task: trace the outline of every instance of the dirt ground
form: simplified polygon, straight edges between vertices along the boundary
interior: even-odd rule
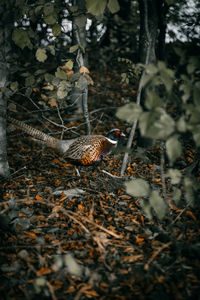
[[[19,129],[8,130],[8,157],[11,170],[11,178],[1,182],[0,223],[1,227],[0,260],[0,289],[1,299],[70,299],[125,299],[200,299],[200,209],[185,204],[178,208],[172,201],[170,183],[166,180],[166,200],[169,206],[169,211],[162,222],[154,218],[150,220],[146,218],[141,208],[141,201],[147,200],[134,198],[126,193],[124,182],[131,177],[145,179],[156,188],[162,189],[161,175],[158,167],[160,163],[160,151],[159,144],[145,152],[143,156],[137,155],[137,136],[133,143],[133,150],[129,158],[129,162],[124,178],[113,177],[109,174],[119,176],[123,157],[123,153],[112,154],[97,165],[80,167],[64,161],[51,150],[31,142]],[[89,91],[89,107],[91,114],[92,133],[104,134],[112,128],[120,128],[128,135],[131,126],[117,119],[115,115],[116,108],[135,97],[135,89],[121,84],[117,73],[105,70],[94,74],[95,84]],[[65,111],[62,116],[67,127],[74,127],[73,131],[69,131],[69,137],[73,136],[74,131],[84,134],[83,118]],[[51,132],[58,133],[58,128],[43,120],[42,125],[34,118],[29,124],[48,133],[45,124]],[[182,158],[186,165],[193,161],[194,153],[191,147],[186,147]],[[15,117],[23,120],[23,114],[18,110]],[[58,120],[55,112],[54,121]]]

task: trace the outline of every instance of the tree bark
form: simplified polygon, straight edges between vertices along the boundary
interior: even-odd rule
[[[165,40],[167,24],[166,23],[166,15],[168,11],[168,7],[169,8],[165,0],[161,0],[159,1],[158,2],[158,11],[159,19],[158,23],[159,33],[158,38],[157,55],[159,60],[161,60],[165,61],[166,56],[165,53]]]
[[[79,46],[78,50],[77,50],[75,70],[78,72],[82,66],[88,67],[88,59],[86,49],[87,45],[86,36],[86,26],[87,18],[85,12],[85,0],[74,0],[73,5],[78,7],[76,14],[73,18],[72,31],[73,29],[73,41],[75,45],[78,44]],[[87,135],[90,135],[91,129],[89,118],[88,105],[88,82],[86,77],[81,73],[80,84],[82,81],[82,87],[74,87],[71,93],[71,100],[73,103],[76,102],[78,107],[78,113],[83,112],[85,123],[85,130]]]
[[[139,58],[141,63],[145,64],[146,60],[146,56],[148,51],[148,49],[150,49],[148,62],[151,63],[156,63],[156,42],[158,35],[158,13],[157,0],[139,0],[140,18],[140,27],[139,48]],[[149,38],[147,35],[147,28],[145,27],[146,21],[145,23],[146,18],[148,20],[147,27],[148,25]],[[150,43],[150,45],[147,44]]]
[[[13,23],[7,23],[13,21],[12,12],[12,1],[5,1],[0,7],[0,26],[1,30],[0,39],[0,176],[4,177],[8,177],[10,173],[9,170],[9,166],[7,158],[7,153],[6,148],[7,144],[6,131],[6,120],[7,102],[6,89],[8,82],[8,72],[9,64],[8,66],[9,57],[11,50],[11,35]]]
[[[8,177],[10,173],[9,172],[9,165],[7,159],[7,153],[6,148],[7,144],[6,133],[6,111],[7,103],[6,98],[2,92],[0,92],[0,176],[4,177]],[[1,89],[5,86],[1,84],[4,82],[6,82],[7,78],[6,74],[6,70],[3,69],[2,62],[0,62],[0,89]],[[1,57],[1,52],[0,55]]]
[[[144,64],[147,65],[149,64],[150,55],[151,51],[151,37],[148,25],[149,23],[149,16],[147,12],[148,7],[147,5],[147,1],[149,0],[143,0],[143,14],[144,12],[143,18],[144,16],[143,23],[143,28],[145,32],[146,42],[145,47],[145,51],[143,59],[144,59]],[[145,69],[143,69],[139,83],[137,94],[137,98],[136,102],[139,106],[141,104],[142,98],[142,80],[145,74]],[[137,120],[133,122],[132,127],[130,132],[129,137],[127,144],[127,148],[130,149],[132,145],[133,137],[134,137],[137,126],[138,121]],[[128,152],[126,152],[124,156],[121,170],[120,175],[123,176],[128,162]],[[141,141],[141,137],[139,135],[139,137]]]

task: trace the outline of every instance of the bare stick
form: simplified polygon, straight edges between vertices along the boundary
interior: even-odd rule
[[[165,244],[159,248],[157,249],[159,250],[155,251],[151,257],[145,265],[144,268],[146,271],[149,269],[149,266],[152,261],[155,260],[155,259],[164,249],[169,247],[170,246],[172,242],[167,242],[169,243]]]
[[[86,128],[86,134],[89,135],[91,134],[91,126],[89,118],[88,103],[88,86],[83,90],[82,95],[82,106],[83,112]]]

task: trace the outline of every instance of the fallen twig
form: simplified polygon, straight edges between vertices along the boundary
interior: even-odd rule
[[[165,244],[162,246],[156,251],[155,251],[151,257],[145,265],[144,268],[147,272],[148,268],[149,270],[149,266],[152,261],[155,260],[155,259],[164,249],[169,247],[170,246],[172,242],[167,242],[169,243]]]

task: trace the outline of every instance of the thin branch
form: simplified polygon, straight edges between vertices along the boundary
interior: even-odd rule
[[[88,103],[88,86],[83,90],[82,95],[82,106],[83,112],[86,128],[86,134],[89,135],[91,134],[91,126],[89,118]]]
[[[190,200],[184,208],[185,209],[182,209],[180,213],[179,213],[175,219],[171,224],[172,225],[174,225],[181,216],[186,210],[192,202],[192,200]]]
[[[115,238],[122,239],[123,237],[117,234],[116,234],[110,230],[109,230],[98,224],[90,220],[86,217],[81,217],[82,219],[96,227],[109,234],[110,235],[114,236]]]
[[[165,244],[159,248],[157,249],[159,250],[155,251],[151,257],[145,265],[144,268],[146,271],[149,269],[149,266],[152,261],[155,260],[155,259],[164,249],[169,247],[170,246],[172,242],[167,242],[169,243]]]
[[[102,174],[103,173],[113,178],[123,178],[121,176],[117,176],[110,173],[104,170],[102,170]]]
[[[49,289],[51,296],[52,300],[57,300],[57,297],[55,295],[54,289],[52,285],[51,285],[49,281],[46,281],[46,284]]]
[[[166,196],[166,190],[165,175],[164,168],[165,164],[164,149],[164,144],[162,141],[161,144],[162,142],[161,147],[161,163],[160,161],[161,169],[161,173],[162,187],[164,200],[166,203],[167,205]]]

